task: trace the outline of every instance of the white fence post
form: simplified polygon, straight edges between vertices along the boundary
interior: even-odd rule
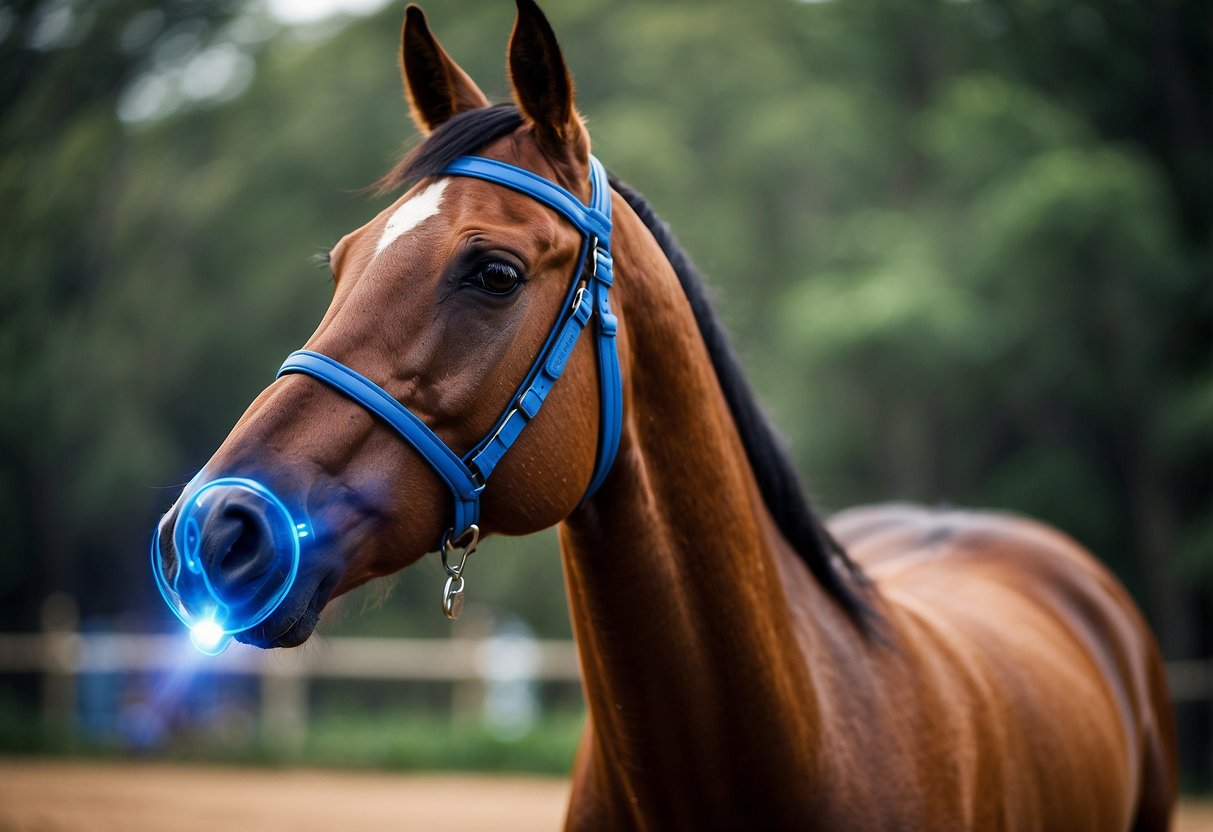
[[[261,676],[261,718],[266,737],[276,746],[294,752],[302,748],[306,735],[308,718],[307,681],[297,666],[286,667],[282,662],[268,662]]]
[[[40,616],[44,639],[42,703],[43,720],[48,727],[73,725],[76,709],[76,675],[80,649],[80,642],[78,632],[78,608],[74,599],[65,593],[57,592],[46,597],[41,605]]]

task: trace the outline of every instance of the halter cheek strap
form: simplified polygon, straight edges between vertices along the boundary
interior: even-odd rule
[[[326,383],[381,418],[422,456],[449,488],[454,499],[453,523],[438,545],[445,555],[452,542],[463,540],[471,531],[473,541],[464,548],[470,550],[478,533],[481,494],[494,469],[539,410],[562,373],[581,334],[592,319],[596,319],[595,335],[600,391],[600,430],[595,468],[582,502],[592,497],[607,476],[617,454],[622,426],[622,384],[616,345],[617,321],[609,306],[609,293],[613,280],[613,262],[610,255],[611,221],[611,194],[605,170],[596,158],[590,157],[591,204],[587,206],[567,190],[534,173],[512,165],[476,156],[461,156],[449,164],[441,173],[480,179],[526,194],[560,213],[578,229],[583,238],[581,253],[563,305],[541,350],[508,405],[486,437],[460,457],[412,412],[372,381],[328,356],[304,349],[290,354],[278,372],[278,377],[297,372]],[[458,567],[450,575],[463,589]]]

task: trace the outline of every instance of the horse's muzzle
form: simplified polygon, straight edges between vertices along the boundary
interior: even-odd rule
[[[214,655],[224,649],[234,635],[252,629],[267,619],[287,596],[299,573],[300,541],[309,535],[307,524],[296,520],[279,497],[256,480],[228,477],[208,483],[187,494],[171,527],[157,528],[150,557],[159,590],[175,614],[190,628],[192,641],[200,651]]]

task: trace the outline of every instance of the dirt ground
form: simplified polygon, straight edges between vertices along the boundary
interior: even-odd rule
[[[302,832],[356,829],[360,832],[415,830],[494,830],[504,832],[560,829],[569,783],[556,778],[364,773],[305,770],[273,770],[154,764],[0,760],[0,832],[209,832],[247,829],[262,832]],[[1213,802],[1184,805],[1174,832],[1213,832]]]
[[[219,830],[257,830],[261,832],[316,832],[349,829],[364,832],[415,830],[494,830],[528,832],[561,828],[568,791],[568,781],[550,778],[363,773],[304,770],[275,770],[99,762],[53,762],[5,760],[0,761],[0,832],[215,832]]]
[[[1181,804],[1179,815],[1174,827],[1174,832],[1213,832],[1213,801],[1206,800],[1198,803],[1194,802],[1188,802]]]

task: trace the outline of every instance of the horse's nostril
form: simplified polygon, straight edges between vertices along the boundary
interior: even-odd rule
[[[216,653],[236,634],[257,626],[276,610],[289,593],[299,572],[300,542],[306,524],[297,524],[281,499],[261,483],[247,478],[228,477],[214,480],[185,494],[176,509],[162,520],[157,531],[152,560],[158,588],[171,609],[190,628],[197,647],[204,652]]]
[[[258,549],[265,536],[255,517],[242,508],[233,507],[226,512],[227,518],[242,525],[242,529],[231,546],[227,554],[220,559],[217,565],[221,569],[237,567],[243,562],[255,557]]]
[[[210,515],[200,532],[204,564],[213,584],[226,597],[243,601],[256,596],[272,571],[278,558],[267,519],[257,506],[245,504],[245,495],[239,492],[225,496],[225,503],[221,510]]]
[[[254,555],[262,538],[255,526],[246,522],[244,531],[234,544],[226,561],[232,559],[239,560],[248,558]]]

